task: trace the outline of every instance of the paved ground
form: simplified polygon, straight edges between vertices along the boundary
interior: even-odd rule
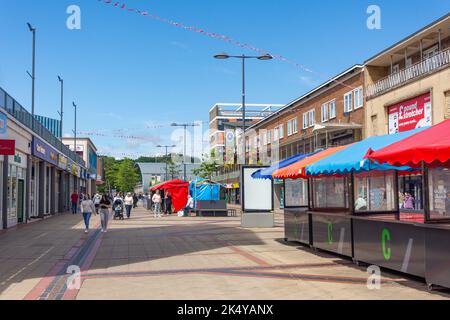
[[[0,299],[186,299],[191,300],[222,299],[449,299],[450,294],[441,292],[428,293],[424,283],[385,272],[381,290],[368,290],[366,285],[367,277],[365,269],[357,267],[350,262],[329,254],[313,252],[297,245],[283,243],[282,215],[277,215],[277,227],[273,229],[241,229],[239,218],[189,218],[167,217],[157,220],[142,209],[138,209],[129,221],[113,222],[109,233],[101,234],[97,228],[88,235],[83,234],[81,216],[63,215],[16,229],[0,232]],[[67,268],[70,264],[82,267],[81,290],[73,290],[67,287]],[[98,218],[94,218],[94,223],[98,226]]]

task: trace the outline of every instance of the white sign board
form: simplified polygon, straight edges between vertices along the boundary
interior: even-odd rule
[[[273,185],[272,180],[253,179],[251,175],[262,168],[260,167],[243,167],[242,170],[241,182],[241,186],[242,208],[244,212],[248,211],[257,212],[267,212],[273,210]]]

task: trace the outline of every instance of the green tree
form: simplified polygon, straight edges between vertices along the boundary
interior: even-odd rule
[[[124,159],[118,164],[116,174],[115,172],[116,186],[118,190],[125,192],[133,192],[135,187],[141,180],[138,170],[135,165],[134,161],[130,159]]]
[[[195,175],[200,177],[201,178],[205,179],[212,180],[212,176],[217,170],[219,166],[215,160],[211,162],[203,162],[198,169],[194,169],[193,172]]]

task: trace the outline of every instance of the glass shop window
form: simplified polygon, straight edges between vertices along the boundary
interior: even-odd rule
[[[355,191],[355,212],[383,212],[394,211],[396,208],[395,204],[394,183],[394,172],[372,172],[368,173],[355,174],[354,193]]]
[[[314,192],[314,208],[325,208],[348,209],[348,202],[347,177],[327,177],[325,178],[318,178],[313,180]]]
[[[430,208],[430,218],[435,220],[444,219],[450,219],[450,169],[442,168],[438,168],[434,169],[429,169],[429,186]]]
[[[415,175],[399,175],[399,184],[399,208],[401,212],[408,211],[421,211],[424,209],[423,202],[423,196],[422,175],[417,174]]]
[[[308,206],[308,184],[307,180],[303,179],[293,180],[289,179],[285,181],[285,207],[304,207]]]

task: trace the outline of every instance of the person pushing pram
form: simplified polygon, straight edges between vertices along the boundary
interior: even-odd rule
[[[123,216],[124,210],[124,201],[120,194],[114,198],[113,204],[112,208],[114,213],[114,220],[118,219],[120,220],[124,220],[124,214]]]

